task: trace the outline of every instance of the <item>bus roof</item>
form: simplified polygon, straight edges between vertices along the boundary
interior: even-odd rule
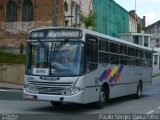
[[[54,29],[72,29],[81,30],[83,33],[88,34],[102,38],[111,40],[112,41],[117,42],[128,45],[142,49],[143,49],[147,50],[152,51],[152,49],[148,47],[146,47],[139,45],[126,41],[125,40],[113,37],[111,37],[111,36],[96,32],[97,31],[93,31],[88,29],[81,28],[71,27],[43,27],[41,28],[33,29],[29,31],[29,33],[37,30],[41,30]]]

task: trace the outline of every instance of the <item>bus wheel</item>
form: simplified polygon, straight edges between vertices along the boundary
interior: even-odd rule
[[[62,104],[62,102],[51,101],[51,104],[56,107],[63,105]]]
[[[103,108],[106,102],[107,97],[106,99],[107,95],[107,89],[104,87],[102,87],[99,94],[99,101],[95,103],[95,107],[98,108]]]
[[[143,83],[139,82],[137,88],[137,93],[135,94],[135,98],[137,98],[137,99],[141,97],[142,93],[142,84]]]

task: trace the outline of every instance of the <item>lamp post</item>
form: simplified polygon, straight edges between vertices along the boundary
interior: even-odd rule
[[[136,0],[135,1],[135,17],[136,15]]]
[[[53,0],[53,7],[54,5],[53,14],[54,14],[53,17],[53,26],[56,26],[56,0]]]

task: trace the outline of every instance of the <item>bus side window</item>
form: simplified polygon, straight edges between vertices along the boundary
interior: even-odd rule
[[[88,36],[87,35],[86,44],[86,58],[87,62],[86,67],[86,72],[89,72],[95,70],[98,66],[98,39],[94,37]]]

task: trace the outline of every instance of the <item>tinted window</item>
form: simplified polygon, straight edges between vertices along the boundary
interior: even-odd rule
[[[99,63],[109,63],[109,53],[107,53],[99,52]]]
[[[111,42],[110,43],[110,52],[117,53],[119,53],[119,44]]]
[[[138,59],[140,58],[136,59],[136,66],[142,66],[142,59]]]
[[[148,60],[148,66],[151,67],[152,67],[152,60]]]
[[[133,56],[135,56],[135,48],[129,47],[128,48],[128,55]]]
[[[110,64],[119,64],[119,55],[114,54],[110,54]]]
[[[91,71],[97,68],[98,64],[98,40],[96,38],[88,36],[86,42],[86,49],[87,55],[86,53],[87,65],[87,69],[86,67],[87,71]]]
[[[125,65],[127,65],[127,60],[128,60],[127,56],[120,56],[120,64]]]
[[[106,41],[100,40],[99,43],[99,49],[102,51],[108,51],[108,41]]]
[[[145,59],[143,60],[143,64],[145,67],[148,66],[148,61],[149,60]]]
[[[144,51],[143,54],[143,58],[147,58],[147,52]]]
[[[127,55],[127,46],[123,45],[120,45],[120,54]]]
[[[152,54],[150,52],[146,52],[147,59],[152,59]]]
[[[137,49],[136,50],[136,57],[142,57],[143,56],[143,52],[141,50]]]
[[[130,65],[134,65],[132,66],[136,65],[136,62],[134,57],[128,57],[128,58],[127,64]]]

